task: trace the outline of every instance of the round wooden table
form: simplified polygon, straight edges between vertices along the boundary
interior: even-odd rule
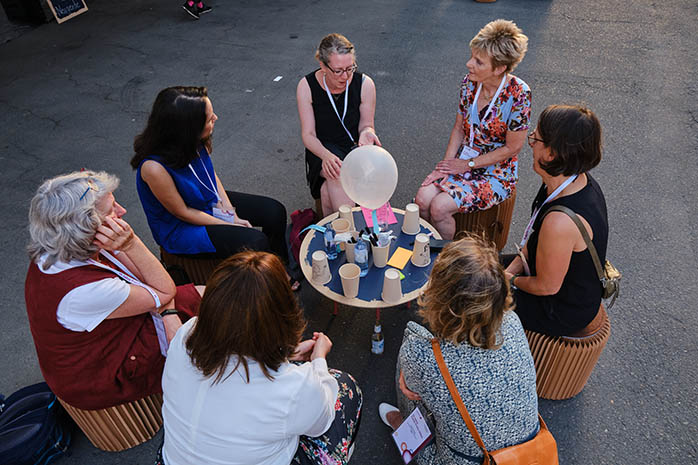
[[[338,274],[339,267],[347,262],[344,252],[340,252],[337,258],[328,262],[332,276],[331,281],[326,284],[319,284],[312,281],[312,253],[317,250],[324,250],[324,238],[322,233],[311,229],[302,242],[299,254],[299,261],[306,280],[320,293],[335,302],[335,313],[337,303],[355,307],[370,308],[383,308],[397,306],[412,301],[418,297],[426,284],[437,253],[432,251],[431,256],[431,262],[426,267],[417,267],[409,261],[401,271],[406,276],[401,282],[403,293],[402,297],[399,301],[391,302],[383,301],[381,297],[384,271],[391,267],[377,268],[373,266],[372,254],[370,254],[368,274],[360,279],[359,294],[356,298],[348,298],[343,295],[341,280]],[[387,225],[398,239],[391,241],[389,259],[398,247],[402,247],[412,251],[412,243],[416,235],[410,235],[401,231],[404,214],[404,210],[392,208],[397,220],[396,224]],[[355,207],[352,211],[356,230],[362,230],[366,225],[363,215],[359,207]],[[440,239],[441,237],[434,227],[420,217],[420,233],[432,233],[435,238]],[[320,220],[317,224],[321,226],[338,218],[338,213],[334,213]]]

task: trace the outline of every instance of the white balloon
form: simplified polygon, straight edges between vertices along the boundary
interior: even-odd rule
[[[396,163],[388,151],[378,146],[366,145],[352,150],[343,161],[340,173],[340,181],[345,192],[353,201],[362,206],[373,210],[382,206],[390,199],[395,190],[398,180],[398,172]]]

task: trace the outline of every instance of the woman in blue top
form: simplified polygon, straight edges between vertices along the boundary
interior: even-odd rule
[[[271,198],[225,190],[213,167],[209,154],[212,147],[211,138],[217,118],[205,87],[171,87],[161,91],[155,101],[145,129],[134,141],[135,156],[131,159],[131,166],[137,170],[137,190],[151,230],[157,243],[169,253],[193,255],[206,254],[224,258],[244,249],[272,251],[284,260],[288,258],[285,240],[286,210],[282,204]],[[251,226],[262,226],[261,232]]]

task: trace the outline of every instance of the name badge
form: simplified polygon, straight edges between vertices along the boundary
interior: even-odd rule
[[[458,158],[460,159],[467,160],[477,157],[479,155],[479,151],[477,149],[464,145],[460,153]]]
[[[220,219],[229,223],[234,224],[235,213],[223,210],[222,210],[216,207],[213,207],[212,212],[214,217]]]

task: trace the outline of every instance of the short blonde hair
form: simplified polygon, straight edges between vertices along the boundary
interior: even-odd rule
[[[506,66],[505,72],[510,73],[521,62],[527,50],[528,38],[522,31],[513,21],[501,19],[498,19],[489,23],[479,31],[477,35],[470,41],[470,47],[481,51],[487,54],[491,59],[493,68],[500,66]]]
[[[496,349],[502,344],[498,337],[504,312],[513,308],[513,300],[504,270],[499,263],[497,253],[492,245],[477,237],[465,237],[446,246],[436,260],[426,289],[419,301],[420,307],[419,314],[426,322],[434,335],[457,345],[467,340],[472,346],[487,349]]]
[[[336,33],[332,33],[325,36],[321,41],[315,54],[315,58],[324,64],[328,66],[329,58],[333,53],[340,54],[350,54],[354,55],[354,45],[343,35]]]
[[[44,182],[38,189],[30,204],[29,217],[29,229],[30,239],[27,249],[32,261],[37,262],[41,256],[46,255],[42,268],[47,269],[58,261],[67,262],[72,260],[85,261],[96,253],[99,249],[93,242],[97,229],[104,219],[102,214],[97,210],[97,204],[103,197],[116,189],[120,183],[118,178],[105,172],[81,171],[55,177]]]

